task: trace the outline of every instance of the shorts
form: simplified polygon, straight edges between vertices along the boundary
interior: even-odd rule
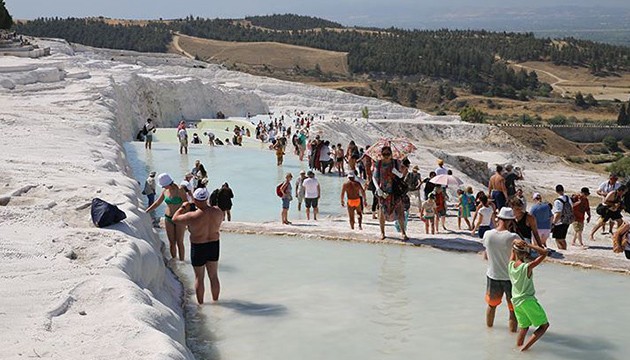
[[[573,230],[576,232],[582,232],[584,229],[584,224],[583,222],[579,222],[575,221],[577,222],[573,222]]]
[[[523,329],[528,328],[532,326],[537,327],[548,323],[548,320],[545,311],[535,298],[530,298],[523,301],[520,305],[515,307],[514,311],[518,323],[518,327]]]
[[[298,194],[297,199],[300,204],[304,201],[305,197],[305,195],[303,194]]]
[[[491,227],[489,226],[480,226],[478,230],[478,234],[479,238],[483,239],[485,233],[491,229]]]
[[[485,299],[487,304],[490,306],[495,307],[501,304],[503,295],[505,294],[508,307],[509,311],[513,311],[514,309],[511,299],[512,295],[511,290],[512,286],[510,280],[495,280],[487,277],[487,286]]]
[[[541,238],[548,238],[551,232],[551,230],[549,229],[538,229],[538,233]]]
[[[318,206],[318,198],[305,198],[305,205],[307,209],[313,207],[313,208],[317,208]]]
[[[558,224],[560,225],[555,225],[552,230],[552,235],[554,239],[566,239],[566,237],[568,230],[569,225],[567,224]]]
[[[197,267],[204,266],[208,262],[217,262],[219,259],[219,253],[220,245],[218,240],[200,244],[191,243],[191,262],[192,266]]]
[[[504,193],[500,191],[494,190],[491,193],[491,197],[494,201],[495,206],[497,211],[499,210],[506,205],[506,199]]]
[[[433,220],[434,218],[434,216],[426,216],[426,215],[422,217],[426,220]]]
[[[150,132],[146,134],[145,137],[145,141],[149,141],[149,142],[153,140],[153,136],[151,132]]]
[[[180,146],[185,147],[189,146],[188,145],[188,140],[186,139],[179,139]]]
[[[347,204],[348,207],[361,207],[361,198],[356,198],[358,199],[348,199]]]
[[[336,160],[337,163],[343,163],[344,159],[343,157],[337,157]]]
[[[618,211],[606,211],[602,217],[604,221],[615,220],[623,219],[622,218],[621,210]]]
[[[437,210],[436,213],[437,214],[441,217],[445,217],[447,212],[446,213],[446,209],[440,209],[442,210]]]
[[[290,201],[292,201],[288,198],[282,198],[282,208],[285,209],[289,209],[290,207]]]

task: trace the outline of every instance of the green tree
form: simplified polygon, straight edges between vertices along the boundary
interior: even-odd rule
[[[612,151],[617,151],[618,149],[618,142],[616,138],[612,136],[606,136],[602,141],[605,146]]]
[[[575,96],[575,105],[583,108],[587,105],[581,92],[578,92]]]
[[[626,104],[622,104],[620,108],[617,120],[617,125],[622,126],[629,125],[630,123],[630,115],[628,110],[625,105]]]
[[[460,112],[460,116],[463,121],[475,123],[483,123],[485,120],[486,114],[479,110],[473,107],[466,107]]]
[[[598,101],[595,99],[591,93],[590,93],[585,96],[584,100],[588,107],[592,106],[594,107],[599,105]]]
[[[367,107],[368,106],[366,106],[362,108],[361,111],[362,116],[364,119],[368,119],[369,117],[369,111]]]
[[[622,177],[626,177],[630,176],[630,157],[622,157],[622,158],[613,163],[605,169],[607,170],[607,171],[616,173],[617,174]]]
[[[9,29],[13,26],[13,21],[12,17],[9,13],[5,5],[4,0],[0,0],[0,29]]]

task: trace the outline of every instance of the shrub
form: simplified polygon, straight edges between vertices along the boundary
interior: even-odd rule
[[[605,136],[602,142],[608,149],[614,151],[618,150],[618,142],[616,138],[612,136]]]
[[[607,171],[616,173],[620,176],[622,177],[626,177],[630,176],[630,157],[622,157],[622,158],[618,160],[612,164],[607,167],[606,168]]]
[[[599,155],[590,159],[591,163],[596,164],[610,163],[615,161],[619,158],[618,157],[614,155]]]
[[[569,162],[580,164],[582,164],[586,162],[586,159],[582,158],[584,157],[574,156],[570,156],[566,158]]]
[[[568,119],[563,115],[557,115],[547,121],[551,125],[565,125],[568,123]]]
[[[460,112],[460,116],[463,121],[475,123],[483,123],[485,120],[486,114],[478,110],[473,107],[467,107]]]

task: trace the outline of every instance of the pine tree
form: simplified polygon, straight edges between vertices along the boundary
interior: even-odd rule
[[[4,0],[0,0],[0,29],[9,29],[13,26],[13,21],[12,17],[7,10],[5,5]]]
[[[622,104],[620,109],[619,112],[617,120],[617,125],[622,126],[629,125],[630,123],[630,114],[628,114],[628,110],[624,104]]]
[[[575,105],[579,106],[580,107],[585,107],[586,105],[586,103],[583,96],[581,92],[578,92],[575,96]]]

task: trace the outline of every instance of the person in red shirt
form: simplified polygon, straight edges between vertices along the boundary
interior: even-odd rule
[[[574,234],[571,245],[576,246],[576,240],[579,244],[579,246],[584,247],[582,236],[584,228],[585,214],[586,216],[586,223],[590,222],[591,216],[590,209],[590,205],[588,199],[590,192],[587,187],[583,187],[579,193],[572,196],[573,207],[573,211],[575,219],[573,224]]]
[[[436,216],[435,223],[436,233],[438,233],[439,224],[441,219],[441,223],[443,230],[448,230],[445,226],[446,212],[446,201],[444,192],[442,186],[436,185],[434,190],[436,207]]]

